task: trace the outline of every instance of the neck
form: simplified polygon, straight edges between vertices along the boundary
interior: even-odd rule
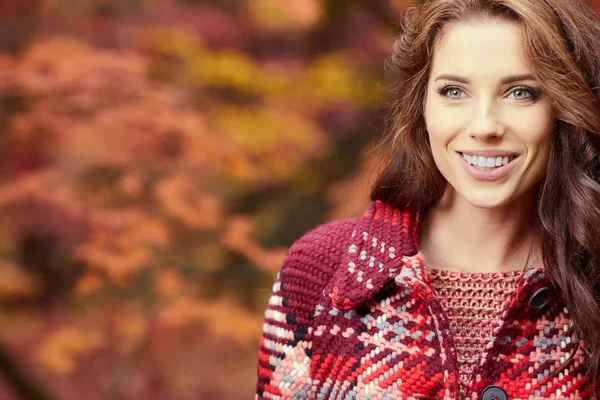
[[[438,205],[422,213],[419,231],[419,246],[427,264],[435,268],[471,272],[501,272],[526,269],[525,268],[541,263],[541,255],[539,233],[535,226],[535,218],[536,198],[535,191],[508,205],[492,209],[478,208],[468,203],[449,185],[443,197]]]

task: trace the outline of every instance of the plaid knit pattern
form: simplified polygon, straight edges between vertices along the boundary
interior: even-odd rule
[[[501,313],[501,322],[496,326],[473,368],[470,388],[461,394],[457,352],[448,317],[425,275],[417,244],[418,214],[396,209],[375,201],[360,218],[331,222],[308,232],[291,247],[276,280],[266,314],[260,345],[256,399],[383,399],[478,399],[490,384],[502,387],[510,399],[590,399],[593,382],[584,375],[585,343],[577,338],[564,301],[557,290],[541,309],[530,308],[529,300],[541,288],[554,288],[547,272],[540,268],[530,269],[520,277],[516,288]]]

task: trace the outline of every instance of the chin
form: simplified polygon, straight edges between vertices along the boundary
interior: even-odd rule
[[[514,197],[509,193],[500,193],[497,191],[484,190],[474,191],[459,192],[458,195],[463,198],[464,201],[474,207],[485,209],[491,209],[503,207],[511,203]]]
[[[466,202],[470,204],[474,207],[482,209],[494,209],[499,208],[509,203],[509,202],[502,199],[495,198],[481,197],[467,197],[469,198],[464,198]]]

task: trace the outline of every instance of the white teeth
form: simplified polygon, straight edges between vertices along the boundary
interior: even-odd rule
[[[490,157],[488,158],[480,156],[469,155],[462,153],[463,157],[465,160],[479,169],[486,171],[494,169],[497,167],[508,164],[515,156],[495,157]]]

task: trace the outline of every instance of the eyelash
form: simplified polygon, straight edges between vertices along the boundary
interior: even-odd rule
[[[527,91],[531,96],[522,100],[536,100],[539,96],[538,91],[530,87],[524,86],[514,88],[510,93],[512,93],[518,90]],[[447,84],[436,91],[441,95],[446,96],[450,90],[456,89],[462,92],[464,91],[455,85]]]

